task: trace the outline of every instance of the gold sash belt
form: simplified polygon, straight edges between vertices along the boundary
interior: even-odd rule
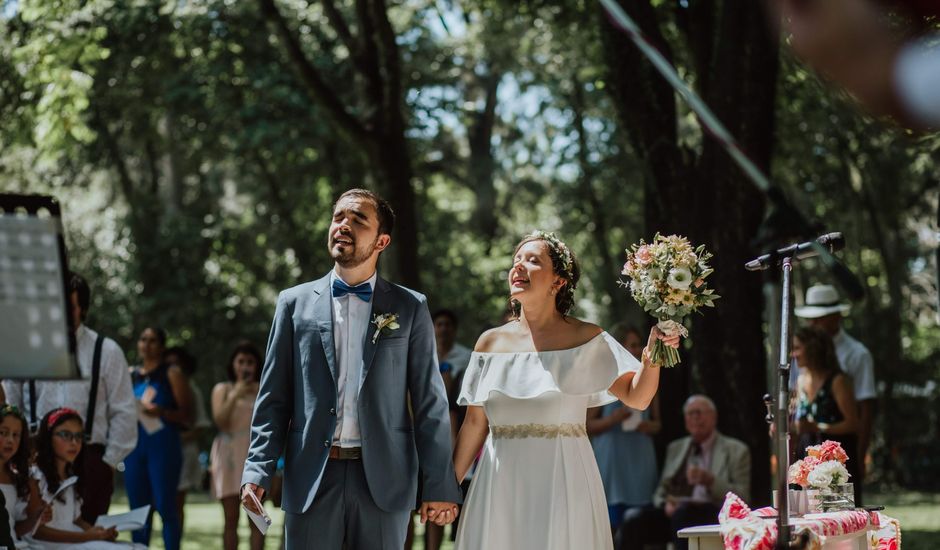
[[[491,426],[490,430],[494,439],[511,439],[534,438],[552,439],[562,437],[587,437],[586,429],[584,424],[573,423],[555,424],[556,425],[528,423],[524,424],[511,425]]]

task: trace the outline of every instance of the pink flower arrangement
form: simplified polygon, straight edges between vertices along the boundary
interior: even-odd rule
[[[790,466],[788,470],[788,475],[789,483],[795,483],[805,488],[810,486],[809,479],[809,474],[818,466],[830,461],[834,461],[844,465],[848,459],[847,454],[837,441],[827,440],[819,445],[806,447],[806,458],[797,461]]]
[[[807,447],[806,452],[808,457],[815,457],[821,462],[833,460],[837,461],[844,465],[848,459],[847,454],[838,442],[830,440],[826,440],[822,444],[814,446]]]

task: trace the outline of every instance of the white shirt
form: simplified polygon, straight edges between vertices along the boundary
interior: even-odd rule
[[[871,353],[863,344],[841,329],[833,338],[836,354],[842,370],[851,377],[854,385],[854,392],[856,401],[877,398],[874,376],[873,359]]]
[[[123,352],[114,340],[105,337],[102,347],[100,375],[91,443],[106,445],[103,461],[115,468],[137,445],[137,410],[127,363]],[[53,409],[60,407],[68,407],[77,411],[83,418],[87,414],[94,350],[97,333],[81,324],[76,332],[77,359],[82,379],[65,381],[36,381],[36,414],[37,420]],[[28,381],[3,381],[7,402],[20,408],[30,421],[30,397]]]
[[[460,344],[455,342],[443,361],[451,364],[451,376],[455,378],[466,369],[469,363],[472,351],[468,348]]]
[[[361,447],[361,438],[358,417],[358,396],[362,381],[363,366],[363,350],[369,327],[372,301],[367,302],[352,293],[341,297],[332,297],[333,313],[333,332],[337,371],[337,422],[333,439],[334,444],[343,447]],[[374,292],[377,273],[374,273],[366,282],[372,286]],[[343,280],[333,271],[331,275],[331,293],[333,280]]]

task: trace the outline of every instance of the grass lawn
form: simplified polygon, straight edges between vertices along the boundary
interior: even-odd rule
[[[221,504],[204,493],[192,493],[187,499],[182,550],[205,550],[222,548],[223,517]],[[276,550],[282,547],[283,512],[268,502],[266,506],[273,523],[264,544],[266,550]],[[115,514],[126,512],[129,508],[125,494],[117,492],[109,513]],[[242,514],[239,530],[240,549],[248,549],[249,529],[247,516]],[[155,514],[153,534],[150,547],[154,549],[163,549],[159,516]],[[416,539],[413,550],[423,550],[423,528],[419,523],[416,527]],[[121,533],[119,540],[131,541],[129,533]],[[452,550],[452,545],[448,540],[441,550]]]
[[[866,494],[866,502],[884,505],[886,514],[899,520],[902,528],[902,550],[940,550],[940,493],[926,493],[910,491],[897,491]],[[191,494],[187,502],[182,550],[203,550],[221,548],[221,537],[223,521],[221,505],[205,494]],[[266,541],[266,549],[277,550],[281,545],[281,530],[283,526],[283,512],[268,503],[268,511],[274,521]],[[243,515],[239,530],[241,543],[240,548],[248,549],[248,519]],[[111,513],[119,513],[129,510],[124,494],[117,494]],[[160,520],[156,517],[151,548],[163,549],[159,530]],[[421,533],[424,529],[418,525],[414,550],[423,550]],[[123,532],[119,540],[130,540],[129,534]],[[449,540],[444,546],[444,550],[452,550]]]
[[[884,513],[899,520],[901,526],[903,550],[933,550],[940,549],[940,493],[927,493],[911,491],[900,491],[866,495],[865,503],[885,505]]]

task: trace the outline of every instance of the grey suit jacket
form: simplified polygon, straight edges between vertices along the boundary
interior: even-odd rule
[[[438,365],[431,318],[424,295],[377,278],[372,301],[372,314],[397,313],[400,329],[381,334],[376,343],[371,342],[375,326],[370,324],[365,337],[363,375],[358,404],[363,464],[370,493],[377,505],[385,511],[409,510],[415,506],[419,463],[423,473],[423,501],[461,502],[452,462],[448,403]],[[287,512],[303,513],[310,507],[316,495],[332,443],[337,419],[337,368],[334,348],[330,275],[280,292],[277,303],[252,421],[250,447],[241,483],[252,482],[269,490],[278,459],[283,453],[285,461],[282,507]],[[414,419],[407,404],[409,395]]]
[[[728,491],[732,491],[746,501],[750,501],[751,471],[751,459],[748,447],[739,440],[717,433],[711,456],[709,471],[716,478],[709,491],[712,501],[720,504]],[[663,506],[667,495],[666,490],[669,482],[683,465],[691,444],[691,437],[686,436],[670,443],[668,447],[660,481],[653,499],[655,506]]]

